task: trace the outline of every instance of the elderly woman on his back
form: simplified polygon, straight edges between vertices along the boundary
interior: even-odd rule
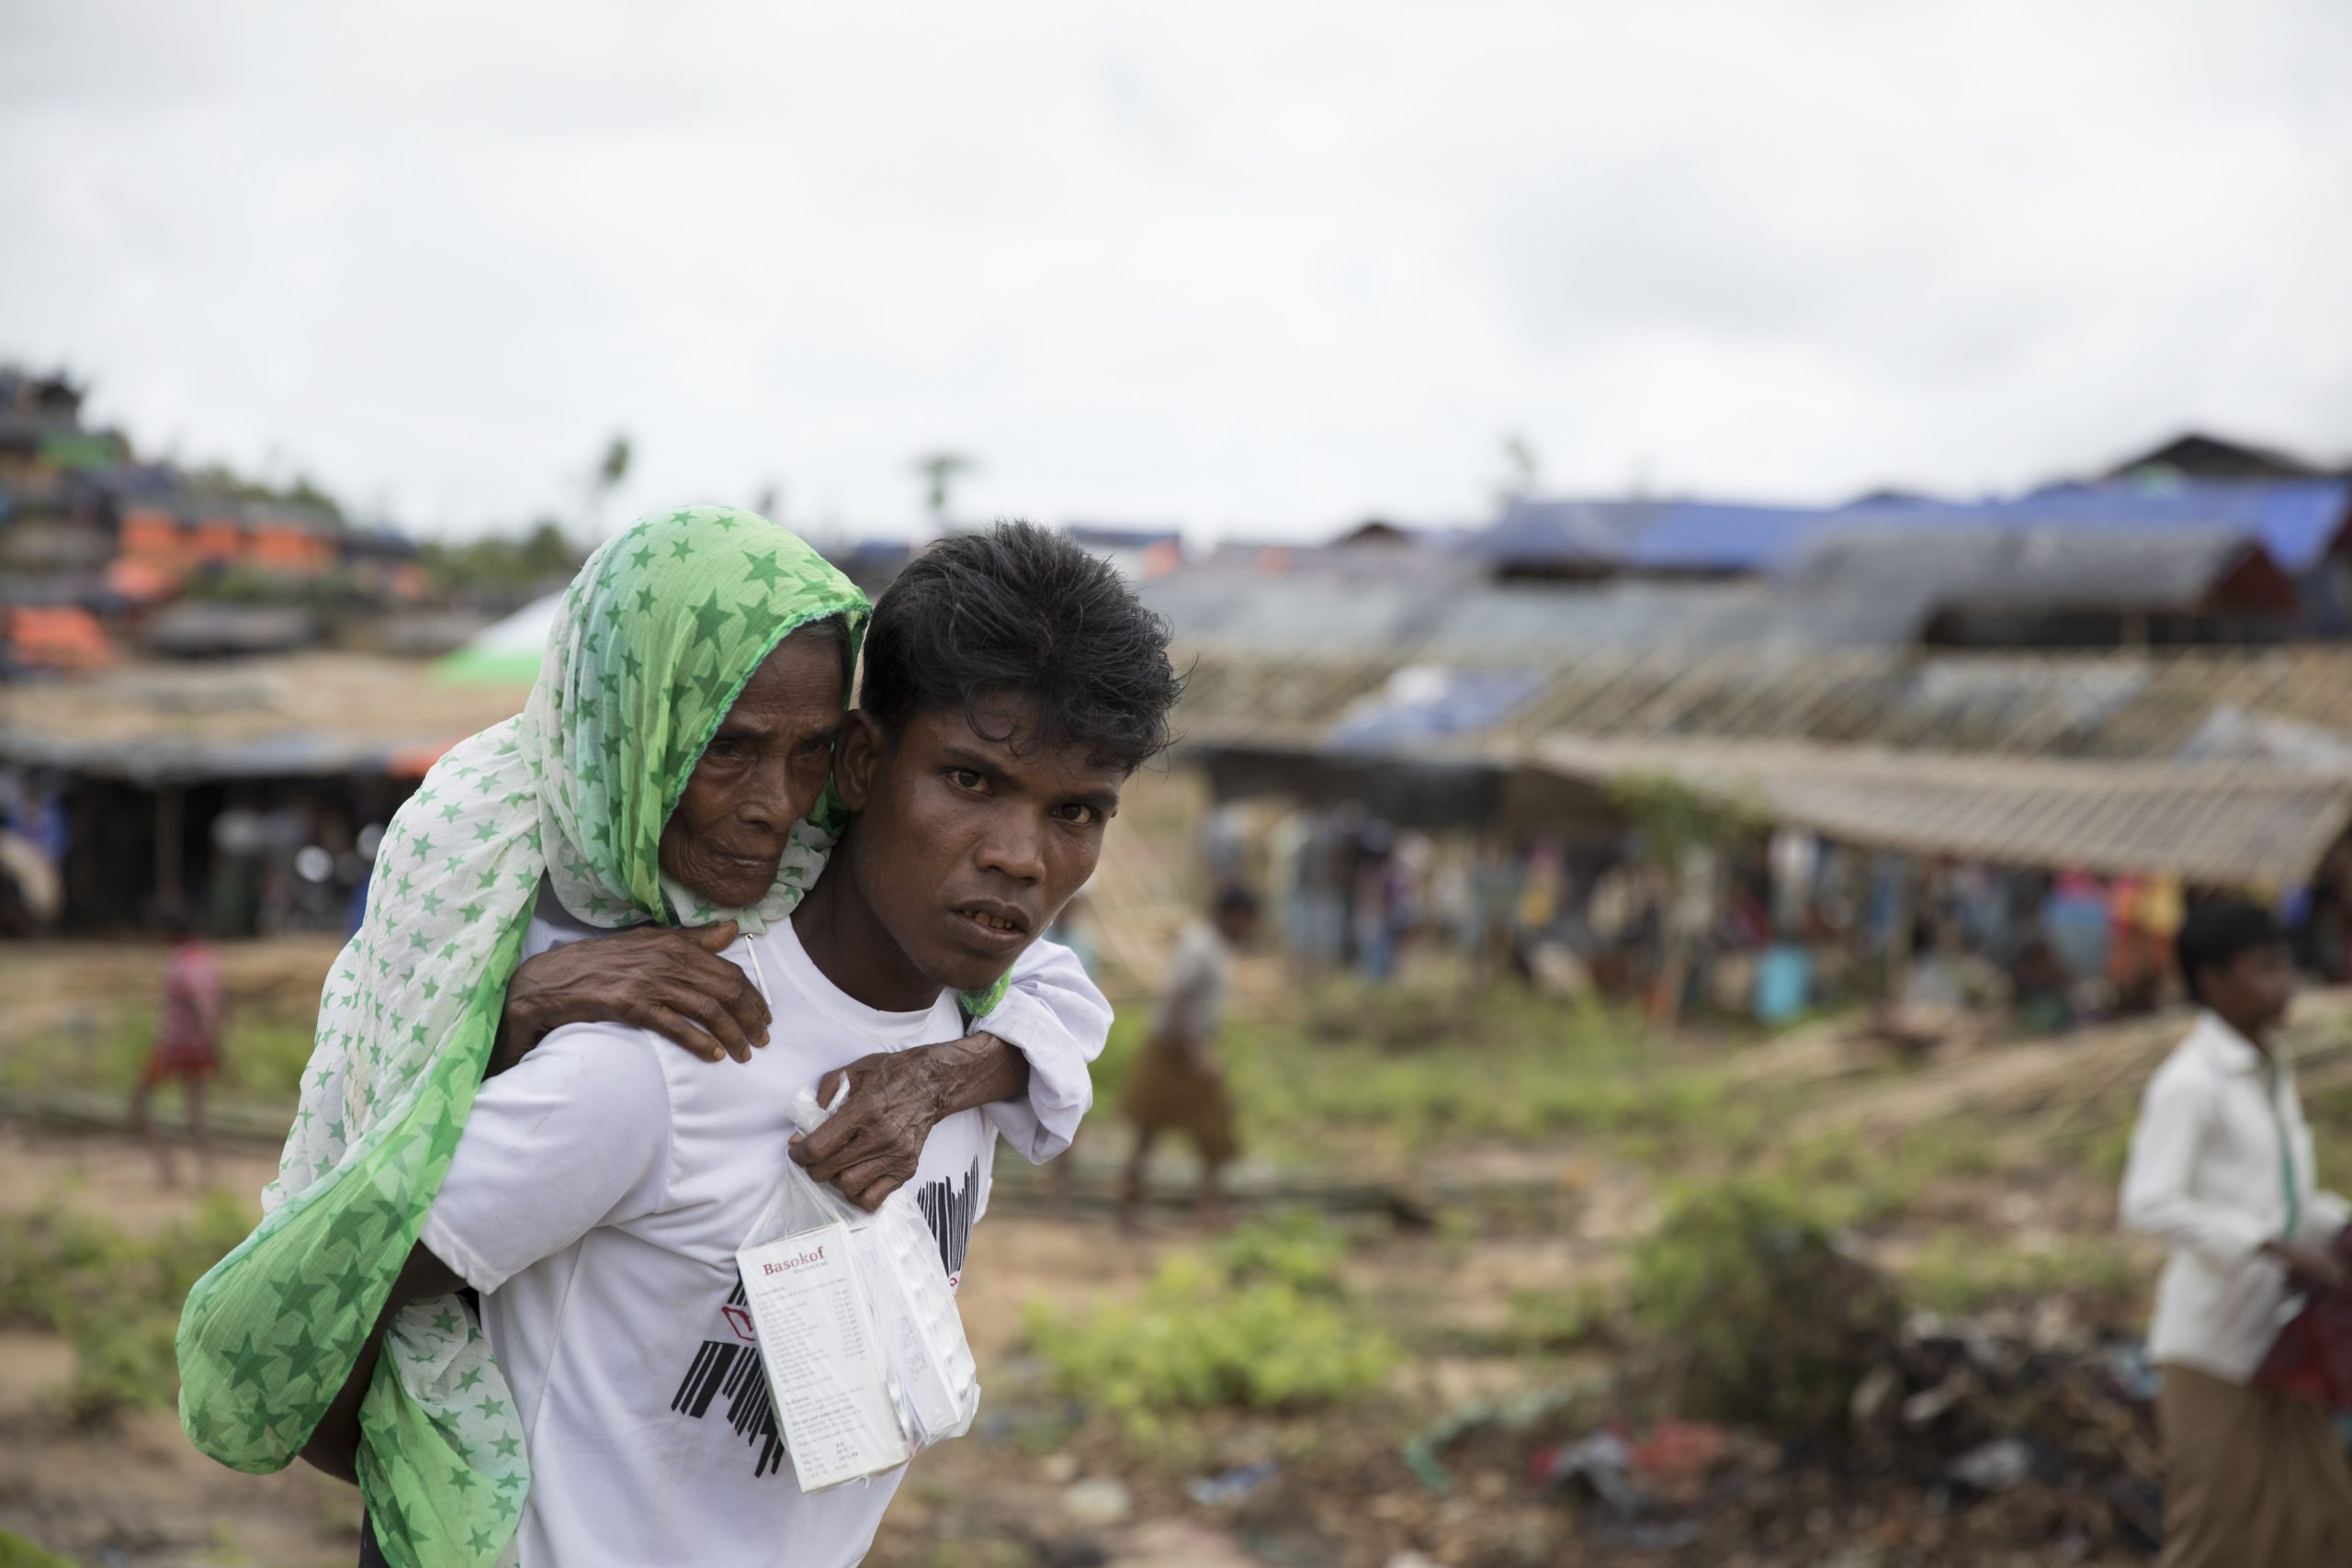
[[[396,817],[379,856],[368,918],[329,978],[300,1111],[259,1229],[192,1291],[180,1328],[183,1425],[199,1448],[240,1470],[276,1471],[311,1442],[354,1364],[375,1351],[377,1321],[440,1185],[484,1071],[513,1059],[558,1022],[618,1014],[714,1048],[745,1048],[763,1021],[739,998],[704,999],[685,937],[605,939],[572,950],[638,983],[625,997],[572,985],[552,957],[508,1016],[508,985],[526,945],[644,924],[696,928],[703,956],[783,919],[816,878],[839,813],[821,793],[866,610],[863,595],[795,536],[747,513],[706,506],[643,519],[594,554],[570,590],[526,714],[455,747]],[[393,1319],[357,1420],[366,1436],[357,1468],[373,1528],[397,1561],[489,1566],[507,1546],[528,1481],[518,1416],[471,1306],[453,1295],[411,1304]],[[1004,988],[964,1002],[991,1031],[860,1072],[850,1107],[872,1137],[832,1139],[842,1155],[816,1171],[870,1204],[906,1177],[933,1122],[979,1103],[1032,1159],[1062,1147],[1087,1102],[1084,1065],[1101,1047],[1110,1011],[1067,953],[1042,946]],[[1023,1039],[1032,1055],[1001,1045],[994,1032]]]

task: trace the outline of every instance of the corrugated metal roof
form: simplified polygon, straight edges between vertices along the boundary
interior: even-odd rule
[[[1409,546],[1333,550],[1266,551],[1182,569],[1136,585],[1148,606],[1169,618],[1180,637],[1194,642],[1263,654],[1402,649],[1419,638],[1456,596],[1472,591],[1484,570],[1476,563]]]
[[[1534,649],[1590,651],[1711,649],[1739,645],[1765,651],[1902,646],[1915,639],[1926,615],[1916,596],[1902,599],[1807,590],[1769,582],[1671,582],[1618,580],[1585,587],[1479,585],[1454,595],[1421,624],[1421,654],[1448,657],[1483,657]]]

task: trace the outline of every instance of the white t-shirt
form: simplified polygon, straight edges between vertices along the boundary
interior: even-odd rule
[[[952,996],[919,1013],[882,1013],[855,1003],[816,970],[787,920],[725,954],[765,981],[775,1021],[772,1041],[745,1065],[704,1062],[652,1033],[609,1024],[562,1027],[481,1090],[420,1239],[482,1293],[485,1325],[521,1415],[533,1482],[518,1530],[523,1568],[695,1562],[840,1568],[861,1560],[903,1471],[814,1497],[800,1493],[772,1412],[733,1258],[787,1159],[791,1094],[865,1055],[959,1038],[966,1030]],[[913,1184],[952,1281],[959,1281],[967,1242],[988,1201],[995,1127],[977,1110],[944,1118],[931,1133]]]

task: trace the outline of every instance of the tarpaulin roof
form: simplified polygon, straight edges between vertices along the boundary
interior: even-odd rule
[[[1483,664],[1546,671],[1544,690],[1508,714],[1500,728],[1521,737],[1558,731],[1638,739],[1685,736],[1734,739],[1783,739],[2032,756],[2352,761],[2352,649],[2316,648],[2043,654],[1949,652],[1921,656],[1880,650],[1810,652],[1750,648],[1572,649],[1498,647]],[[1379,695],[1400,666],[1432,661],[1416,651],[1263,655],[1212,648],[1185,655],[1191,674],[1178,725],[1194,739],[1319,744],[1352,704]]]
[[[1496,727],[1549,683],[1549,672],[1537,669],[1453,668],[1417,665],[1396,670],[1382,691],[1361,699],[1342,716],[1326,739],[1330,749],[1345,751],[1375,750],[1423,745],[1451,735],[1480,732]]]
[[[2023,526],[2123,534],[2169,534],[2173,531],[2217,531],[2259,541],[2288,571],[2309,571],[2352,520],[2352,479],[2107,479],[2098,484],[2057,484],[1995,501],[1912,501],[1859,505],[1819,515],[1808,525],[1812,535],[1855,529],[1946,529],[1950,526]]]
[[[322,775],[352,772],[399,772],[406,761],[520,712],[526,687],[452,686],[435,680],[422,663],[356,655],[319,654],[198,665],[130,665],[80,679],[0,685],[0,760],[144,782]]]
[[[1667,505],[1654,525],[1630,544],[1625,558],[1629,566],[1651,571],[1735,571],[1753,570],[1771,560],[1824,513],[1816,509],[1685,501]]]
[[[1657,502],[1521,500],[1510,502],[1498,520],[1465,543],[1465,547],[1504,570],[1616,565],[1623,561],[1634,544],[1655,526],[1666,505]]]
[[[562,607],[563,590],[545,595],[481,630],[467,643],[439,661],[435,671],[442,680],[463,683],[528,685],[535,680],[542,662],[546,641]]]
[[[2211,526],[2185,527],[2150,534],[2045,525],[1961,527],[1940,523],[1932,525],[1837,527],[1810,541],[1781,571],[1784,581],[1884,602],[1890,594],[1924,606],[1962,604],[2018,608],[2112,605],[2163,609],[2198,606],[2226,575],[2263,547],[2238,531]]]
[[[1467,769],[1473,774],[1521,765],[1604,786],[1624,773],[1669,771],[1700,787],[1747,792],[1761,773],[1779,781],[1756,798],[1781,820],[1812,825],[1860,843],[2033,864],[2174,871],[2205,881],[2272,886],[2303,875],[2346,822],[2352,792],[2352,649],[2194,650],[2158,654],[1779,654],[1741,649],[1521,654],[1514,663],[1434,669],[1423,656],[1251,657],[1217,649],[1201,654],[1177,722],[1194,754],[1216,754],[1222,787],[1288,778],[1300,791],[1340,798],[1361,780],[1402,757],[1423,781],[1434,769]],[[1483,801],[1510,817],[1511,801],[1529,793],[1527,768],[1510,773],[1498,796],[1466,784],[1441,796],[1453,810]],[[1591,814],[1592,789],[1567,793],[1520,815],[1550,829]],[[1405,699],[1442,689],[1461,699],[1447,716],[1423,716],[1419,703],[1399,699],[1399,668],[1424,671],[1403,682]],[[1534,695],[1518,700],[1516,683],[1530,673],[1543,677]],[[1409,795],[1423,810],[1442,793],[1425,783]],[[1356,727],[1376,730],[1384,750],[1367,753]]]
[[[2352,479],[2205,479],[2143,475],[2100,481],[2058,484],[2012,496],[1961,501],[1883,496],[1829,507],[1789,507],[1688,500],[1656,502],[1530,501],[1511,505],[1480,540],[1477,549],[1489,559],[1552,556],[1564,562],[1618,562],[1633,570],[1660,572],[1737,572],[1759,570],[1784,559],[1816,535],[1832,529],[2039,525],[2060,529],[2156,533],[2177,529],[2212,529],[2259,541],[2290,573],[2309,570],[2352,522]]]
[[[1519,750],[1523,764],[1588,781],[1657,775],[1754,808],[1776,822],[1806,827],[1845,842],[1998,863],[2176,875],[2200,883],[2277,889],[2302,882],[2352,820],[2352,775],[2268,764],[2125,763],[1902,753],[1804,746],[1611,741],[1584,737],[1549,737]]]

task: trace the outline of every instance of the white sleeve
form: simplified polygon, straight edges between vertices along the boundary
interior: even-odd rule
[[[2149,1085],[2133,1134],[2121,1191],[2121,1216],[2127,1227],[2229,1269],[2247,1263],[2270,1238],[2263,1224],[2252,1214],[2198,1198],[2191,1190],[2191,1178],[2203,1134],[2207,1099],[2196,1083],[2160,1072]]]
[[[1043,940],[1032,943],[1013,966],[1011,984],[998,1006],[973,1025],[1017,1048],[1029,1060],[1030,1077],[1026,1096],[988,1106],[987,1115],[1010,1144],[1033,1163],[1045,1163],[1069,1147],[1093,1099],[1089,1066],[1105,1046],[1113,1009],[1069,948]]]
[[[658,1209],[669,1179],[671,1128],[669,1091],[660,1056],[673,1047],[644,1032],[609,1024],[582,1024],[556,1029],[511,1069],[486,1081],[478,1093],[449,1168],[419,1235],[424,1246],[476,1289],[490,1292],[531,1264],[563,1250],[593,1228],[640,1216]]]

